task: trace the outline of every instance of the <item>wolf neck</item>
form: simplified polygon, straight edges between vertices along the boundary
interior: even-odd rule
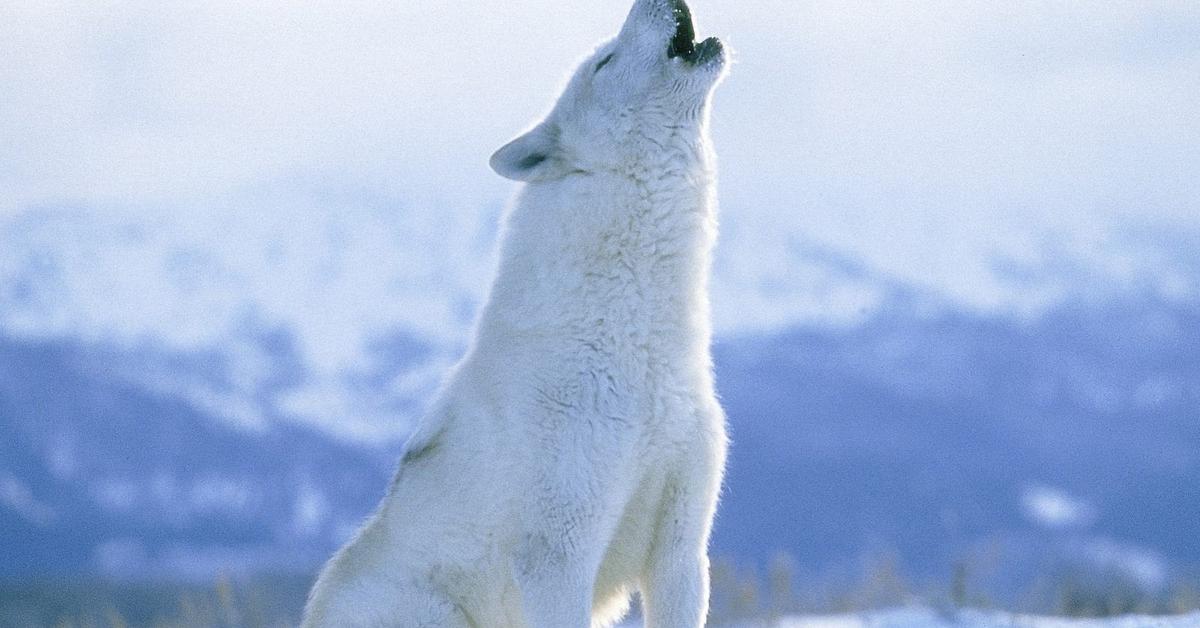
[[[571,176],[558,181],[531,184],[523,190],[508,219],[497,277],[481,320],[479,332],[538,336],[542,334],[609,334],[611,329],[634,330],[651,338],[686,339],[706,348],[710,334],[707,288],[711,251],[716,234],[714,180],[706,146],[692,156],[663,168]]]

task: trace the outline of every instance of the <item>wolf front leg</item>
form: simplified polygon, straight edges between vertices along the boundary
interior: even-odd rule
[[[518,583],[520,587],[526,624],[532,628],[586,628],[590,625],[594,577],[593,561],[578,544],[559,535],[552,536],[536,533],[525,539],[518,551],[516,566]]]
[[[554,447],[547,447],[538,461],[539,468],[521,496],[523,535],[517,545],[514,559],[515,577],[520,588],[526,625],[532,628],[586,628],[590,625],[594,580],[601,550],[596,540],[603,537],[602,509],[598,503],[596,487],[606,485],[608,477],[581,458],[562,455],[562,445],[556,442]]]
[[[644,628],[700,628],[706,623],[709,601],[709,564],[707,545],[720,482],[718,470],[711,477],[676,480],[667,487],[658,528],[642,585]]]

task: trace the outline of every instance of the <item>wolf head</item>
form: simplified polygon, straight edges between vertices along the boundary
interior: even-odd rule
[[[727,63],[724,45],[714,37],[696,44],[690,9],[684,0],[637,0],[618,36],[600,46],[577,70],[547,118],[491,156],[490,166],[500,175],[518,181],[548,180],[579,173],[625,172],[633,168],[652,166],[653,160],[679,156],[681,144],[694,146],[702,142],[712,90],[723,76]]]

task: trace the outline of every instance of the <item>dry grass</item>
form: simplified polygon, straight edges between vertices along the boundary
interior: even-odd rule
[[[222,577],[210,584],[182,584],[116,583],[96,581],[18,583],[0,586],[0,628],[186,628],[272,628],[293,626],[298,618],[309,582],[307,577],[277,576],[240,580]]]
[[[715,560],[712,569],[713,596],[710,624],[720,625],[799,614],[844,613],[918,603],[944,609],[969,608],[1008,610],[1013,612],[1071,617],[1105,617],[1128,614],[1175,615],[1200,610],[1200,579],[1179,578],[1166,590],[1152,591],[1117,573],[1062,570],[1039,576],[1017,593],[1000,594],[985,589],[977,580],[984,560],[976,558],[957,561],[945,582],[919,583],[906,576],[897,557],[886,554],[866,562],[857,573],[843,577],[807,578],[798,575],[795,560],[783,554],[775,558],[765,572],[738,566],[727,560]]]
[[[796,560],[780,554],[763,571],[740,567],[729,560],[715,559],[712,570],[713,593],[710,626],[767,620],[793,614],[841,613],[899,606],[917,602],[937,608],[998,608],[1027,613],[1090,617],[1124,614],[1178,614],[1200,610],[1200,588],[1195,580],[1180,581],[1166,591],[1149,593],[1128,580],[1111,574],[1059,573],[1040,577],[1009,603],[1000,602],[979,583],[982,560],[964,560],[955,565],[944,583],[918,583],[906,576],[897,557],[884,554],[839,577],[815,578],[800,573]],[[296,625],[311,578],[300,576],[277,576],[242,579],[223,577],[207,584],[115,584],[110,582],[88,581],[0,584],[0,628],[274,628]]]

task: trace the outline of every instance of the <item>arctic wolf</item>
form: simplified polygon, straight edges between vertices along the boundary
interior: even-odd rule
[[[328,562],[311,592],[303,626],[577,628],[610,625],[626,611],[631,593],[640,592],[647,628],[693,628],[704,624],[709,600],[707,545],[726,454],[724,416],[713,391],[707,282],[715,233],[714,159],[707,132],[711,93],[725,72],[726,52],[715,37],[696,43],[689,9],[683,0],[637,0],[620,32],[582,63],[547,118],[493,154],[490,165],[504,177],[526,182],[506,218],[498,273],[475,330],[474,341],[410,439],[388,494],[360,532]]]

